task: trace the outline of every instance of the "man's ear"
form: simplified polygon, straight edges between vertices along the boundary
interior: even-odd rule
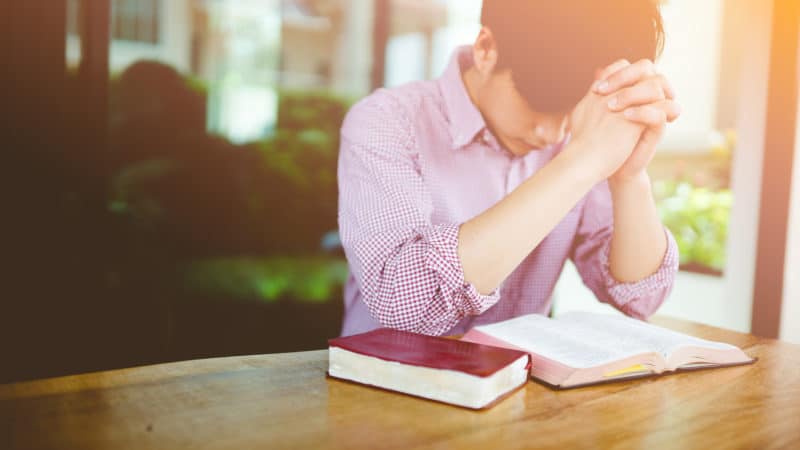
[[[493,34],[489,28],[484,26],[481,30],[473,46],[473,58],[476,69],[482,76],[488,78],[496,68],[498,59],[498,55],[496,43]]]

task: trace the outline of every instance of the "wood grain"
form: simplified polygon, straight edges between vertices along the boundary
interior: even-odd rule
[[[754,365],[681,374],[557,392],[533,382],[489,411],[475,412],[326,378],[327,351],[321,351],[192,361],[73,376],[0,386],[0,448],[18,449],[101,448],[128,449],[167,448],[243,449],[250,448],[542,448],[603,447],[626,448],[800,448],[800,346],[662,317],[654,322],[684,332],[737,345],[760,360]]]

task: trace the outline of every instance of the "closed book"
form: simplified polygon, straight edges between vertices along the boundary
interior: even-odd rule
[[[472,409],[481,409],[491,406],[506,395],[525,384],[529,375],[530,357],[526,352],[445,338],[429,336],[384,328],[361,334],[329,340],[329,376]]]
[[[492,324],[475,327],[463,336],[462,340],[527,351],[533,358],[531,377],[552,387],[568,388],[656,375],[668,372],[684,371],[747,364],[755,361],[737,347],[727,343],[711,341],[681,333],[624,316],[578,312],[571,312],[554,319],[539,315],[528,315]]]

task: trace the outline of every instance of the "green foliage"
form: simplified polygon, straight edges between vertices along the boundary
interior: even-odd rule
[[[110,131],[112,177],[109,181],[108,209],[128,230],[133,242],[159,250],[164,266],[185,266],[184,276],[174,280],[176,287],[193,293],[228,298],[260,298],[268,301],[287,296],[309,301],[328,300],[347,278],[345,261],[319,255],[322,235],[337,228],[337,196],[336,175],[339,141],[339,130],[351,101],[325,92],[280,92],[277,130],[269,138],[244,145],[235,144],[222,137],[208,134],[205,125],[208,90],[201,80],[183,77],[171,68],[158,62],[139,62],[111,80]]]
[[[183,270],[183,284],[189,292],[240,300],[258,300],[272,303],[282,298],[290,298],[304,302],[317,303],[328,301],[342,287],[348,276],[347,264],[345,260],[337,258],[315,256],[311,257],[239,258],[228,258],[194,261]]]
[[[655,184],[655,188],[659,211],[662,220],[675,236],[680,252],[681,265],[700,265],[719,271],[724,270],[726,258],[725,248],[728,234],[728,226],[732,200],[731,192],[726,189],[715,191],[705,188],[695,187],[686,182],[669,182],[663,181]]]
[[[337,135],[342,122],[349,106],[353,103],[353,99],[347,98],[323,91],[310,92],[306,91],[294,91],[288,90],[281,93],[279,106],[278,129],[299,131],[316,129],[331,135]]]
[[[184,247],[179,258],[220,256],[234,254],[307,254],[318,250],[321,236],[337,227],[337,197],[336,174],[340,127],[351,101],[325,92],[284,92],[280,94],[278,128],[272,137],[245,145],[236,145],[221,137],[207,134],[204,126],[207,91],[200,80],[183,78],[172,69],[154,62],[141,62],[128,69],[112,83],[111,138],[115,169],[111,184],[109,210],[128,220],[131,225],[148,231],[155,238]]]
[[[109,211],[118,215],[125,215],[136,221],[142,228],[149,228],[155,225],[155,221],[164,215],[163,206],[147,195],[143,195],[139,187],[147,184],[150,180],[159,179],[169,175],[175,168],[173,162],[163,159],[151,159],[125,167],[111,181],[111,200],[109,204]]]
[[[308,189],[322,196],[324,204],[336,203],[336,171],[340,136],[339,130],[352,101],[326,92],[307,92],[285,91],[280,94],[277,131],[272,138],[259,144],[265,155],[266,165],[271,169],[281,171],[295,181],[300,188]]]

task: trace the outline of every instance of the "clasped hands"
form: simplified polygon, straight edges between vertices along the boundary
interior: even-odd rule
[[[649,60],[642,60],[632,64],[625,60],[620,60],[597,72],[596,79],[587,95],[583,98],[569,116],[569,125],[573,140],[585,144],[577,147],[601,179],[607,179],[611,185],[622,185],[630,181],[646,177],[646,168],[654,156],[657,145],[663,137],[666,123],[676,120],[681,112],[672,87],[667,79],[657,71],[653,62]]]

